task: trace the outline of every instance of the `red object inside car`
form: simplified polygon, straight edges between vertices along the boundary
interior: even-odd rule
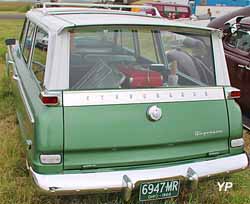
[[[134,66],[130,65],[123,65],[121,64],[117,66],[118,70],[124,74],[127,78],[129,80],[129,84],[130,88],[134,88],[151,87],[161,87],[163,84],[163,78],[161,74],[159,72],[145,69],[136,69]]]

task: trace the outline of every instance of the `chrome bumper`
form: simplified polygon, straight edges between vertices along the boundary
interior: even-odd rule
[[[247,154],[241,154],[239,155],[206,161],[190,163],[186,164],[159,168],[139,170],[111,171],[113,172],[82,173],[78,174],[66,174],[46,175],[35,173],[31,167],[30,170],[36,184],[43,190],[53,193],[65,194],[77,192],[108,192],[123,191],[126,201],[130,198],[132,191],[140,181],[151,180],[155,180],[174,177],[183,177],[193,185],[190,186],[195,186],[198,182],[199,178],[207,177],[223,173],[229,173],[235,171],[242,170],[248,167],[249,163]]]

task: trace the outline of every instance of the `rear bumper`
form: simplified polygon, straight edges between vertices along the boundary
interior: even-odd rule
[[[128,200],[133,189],[137,186],[138,182],[148,180],[155,180],[173,177],[183,177],[194,185],[198,184],[198,179],[224,173],[228,173],[245,169],[249,164],[248,155],[243,153],[244,154],[206,161],[190,163],[186,164],[167,167],[149,169],[139,170],[111,171],[113,172],[82,173],[76,174],[66,174],[46,175],[35,173],[31,167],[30,170],[36,184],[42,189],[48,192],[63,194],[79,193],[89,192],[87,193],[96,192],[110,192],[123,191]]]

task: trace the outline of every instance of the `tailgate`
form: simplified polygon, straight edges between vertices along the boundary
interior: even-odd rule
[[[228,143],[229,133],[227,109],[225,101],[223,88],[220,87],[216,88],[179,88],[148,90],[144,90],[84,91],[64,91],[63,95],[64,115],[64,169],[83,169],[107,167],[119,167],[131,165],[137,165],[167,162],[212,156],[228,152]],[[157,121],[151,121],[147,115],[148,108],[156,104],[162,113],[161,119]]]

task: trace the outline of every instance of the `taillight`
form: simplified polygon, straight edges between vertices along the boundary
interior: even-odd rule
[[[232,87],[225,87],[225,95],[227,99],[236,99],[240,98],[240,90],[236,88]]]
[[[240,98],[240,90],[236,90],[238,91],[233,91],[229,92],[229,94],[228,98],[231,99],[235,99]]]
[[[47,95],[43,93],[41,93],[40,96],[40,98],[43,104],[49,106],[54,106],[59,104],[59,100],[58,96],[51,95]]]

